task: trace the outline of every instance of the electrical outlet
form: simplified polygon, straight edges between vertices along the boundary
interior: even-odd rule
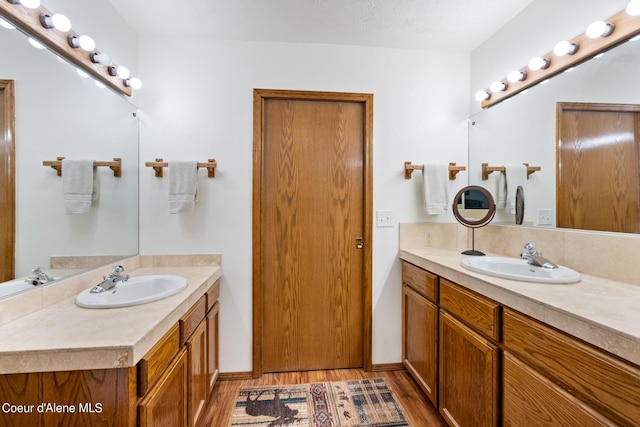
[[[388,210],[378,210],[376,213],[377,227],[393,227],[393,224],[392,211]]]
[[[552,209],[538,209],[538,225],[552,225],[553,221],[552,217],[553,213]]]
[[[433,236],[431,231],[425,231],[424,238],[424,246],[427,247],[432,247],[433,245]]]

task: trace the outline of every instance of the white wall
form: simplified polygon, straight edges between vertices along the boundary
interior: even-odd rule
[[[213,156],[220,166],[215,179],[207,179],[204,171],[200,172],[200,199],[192,215],[169,215],[167,205],[167,179],[154,178],[152,169],[141,170],[140,199],[141,253],[221,253],[223,270],[221,297],[221,371],[226,372],[250,371],[252,367],[252,124],[252,96],[254,88],[374,93],[374,209],[391,209],[394,216],[394,228],[374,228],[373,254],[373,363],[401,362],[401,289],[398,250],[398,223],[429,220],[422,210],[420,172],[409,182],[403,178],[403,161],[467,164],[466,119],[468,115],[468,55],[410,50],[381,49],[330,45],[291,44],[141,37],[140,66],[144,87],[140,94],[141,120],[141,163],[157,158],[205,161]],[[451,184],[451,193],[466,184],[466,173]],[[452,221],[452,216],[430,219]]]
[[[473,98],[476,91],[488,88],[491,82],[503,79],[511,71],[526,66],[532,57],[543,55],[552,51],[555,44],[561,40],[572,39],[585,31],[590,22],[607,19],[626,7],[630,0],[536,0],[506,25],[500,29],[488,40],[471,53],[471,80],[470,95],[472,114],[481,110],[480,103]]]

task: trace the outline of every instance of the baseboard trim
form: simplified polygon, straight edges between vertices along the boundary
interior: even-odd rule
[[[389,363],[385,364],[373,364],[372,367],[372,372],[394,371],[406,370],[405,366],[401,363]]]
[[[243,380],[248,380],[253,379],[253,374],[250,370],[246,372],[230,372],[220,373],[218,376],[218,380],[224,381]]]

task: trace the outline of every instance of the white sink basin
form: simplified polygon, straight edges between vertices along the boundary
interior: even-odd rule
[[[0,283],[0,298],[7,296],[26,290],[31,289],[35,289],[35,286],[27,282],[23,279],[18,279],[20,280],[16,280],[4,283]]]
[[[496,277],[504,278],[521,281],[544,283],[574,283],[580,281],[581,277],[579,273],[569,268],[561,266],[553,269],[546,268],[529,265],[526,260],[514,258],[500,257],[470,257],[462,260],[461,266],[467,269],[480,273]]]
[[[162,299],[173,295],[183,290],[187,287],[187,283],[184,277],[172,275],[147,275],[143,276],[132,277],[127,281],[118,283],[115,288],[99,293],[92,293],[90,292],[93,287],[86,289],[77,296],[75,301],[76,305],[85,308],[117,308],[144,304]]]

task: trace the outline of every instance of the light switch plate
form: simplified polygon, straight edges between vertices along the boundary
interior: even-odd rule
[[[393,227],[393,222],[392,211],[390,210],[380,210],[376,211],[376,221],[377,227]]]

